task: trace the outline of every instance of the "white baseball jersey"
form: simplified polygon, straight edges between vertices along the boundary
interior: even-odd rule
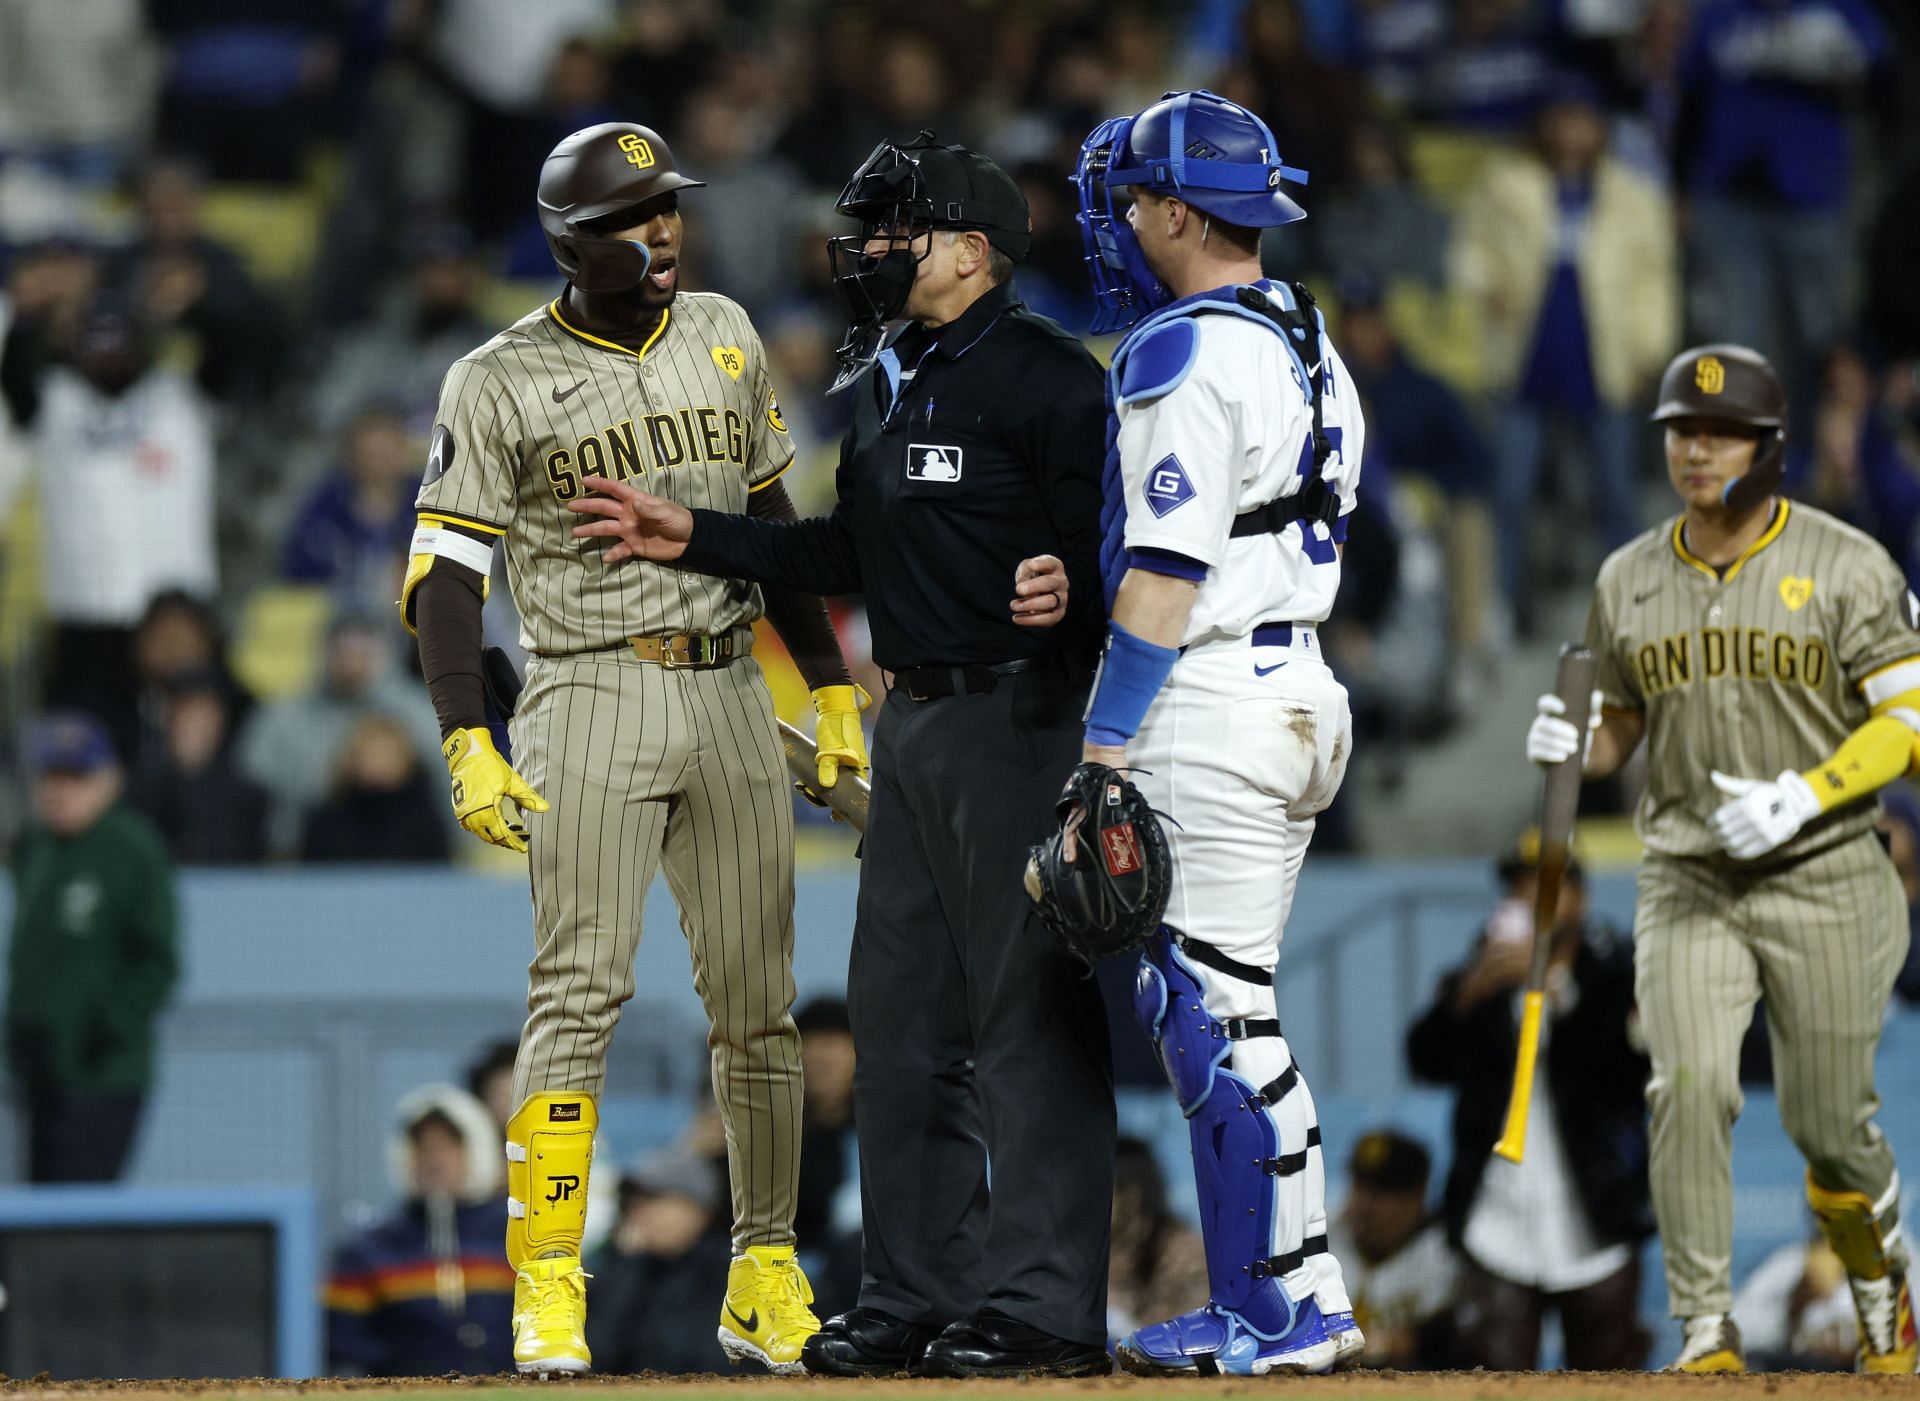
[[[1341,565],[1335,543],[1345,540],[1345,517],[1353,510],[1365,439],[1358,393],[1328,341],[1321,413],[1333,450],[1321,472],[1339,496],[1341,520],[1331,526],[1296,521],[1277,533],[1230,539],[1233,516],[1301,490],[1313,476],[1311,406],[1297,366],[1276,332],[1236,315],[1210,314],[1194,318],[1200,339],[1193,368],[1170,393],[1118,408],[1121,465],[1126,497],[1128,549],[1168,551],[1208,566],[1183,642],[1242,636],[1262,622],[1315,623],[1326,620],[1339,586]]]

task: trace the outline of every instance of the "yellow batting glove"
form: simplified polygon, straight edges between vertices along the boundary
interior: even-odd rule
[[[528,851],[528,830],[517,816],[509,816],[508,801],[524,812],[546,812],[549,805],[499,754],[488,731],[482,728],[462,728],[447,736],[442,745],[452,781],[451,800],[457,818],[464,829],[489,843],[522,853]]]
[[[813,690],[811,694],[817,714],[816,733],[816,756],[819,788],[827,791],[835,786],[842,767],[859,776],[869,771],[870,763],[859,714],[872,704],[871,696],[859,685],[830,685]]]

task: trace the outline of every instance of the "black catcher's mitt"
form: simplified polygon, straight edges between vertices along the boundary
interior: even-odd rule
[[[1103,957],[1136,949],[1156,932],[1168,902],[1171,878],[1171,851],[1159,818],[1136,787],[1120,772],[1101,764],[1081,763],[1069,777],[1055,808],[1061,830],[1031,849],[1024,884],[1044,923],[1064,949],[1089,965]],[[1076,850],[1070,863],[1063,856],[1065,834],[1073,833]]]

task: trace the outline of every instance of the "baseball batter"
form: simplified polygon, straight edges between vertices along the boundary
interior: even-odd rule
[[[567,137],[544,164],[538,203],[567,291],[456,363],[445,378],[401,609],[419,633],[424,670],[443,726],[455,810],[472,833],[530,855],[536,945],[507,1138],[516,1363],[523,1372],[586,1371],[580,1240],[605,1049],[632,982],[643,900],[663,859],[691,952],[696,986],[711,1020],[712,1077],[728,1135],[736,1247],[718,1337],[730,1357],[797,1371],[800,1347],[817,1326],[791,1234],[800,1141],[801,1062],[793,1020],[791,795],[763,674],[747,657],[763,594],[743,582],[681,573],[639,560],[607,565],[598,543],[574,539],[568,505],[589,475],[646,480],[649,490],[692,506],[792,517],[779,477],[794,456],[754,330],[741,308],[718,295],[677,295],[681,190],[699,184],[678,173],[666,144],[646,127],[608,123]],[[765,605],[812,687],[820,714],[821,783],[866,766],[854,691],[819,599],[770,591]],[[511,729],[517,771],[495,750],[483,717],[479,612],[496,544],[502,544],[531,666]]]
[[[1731,1309],[1731,1127],[1742,1105],[1736,1061],[1756,1000],[1764,993],[1783,1125],[1808,1161],[1807,1196],[1850,1278],[1865,1371],[1913,1373],[1917,1350],[1893,1158],[1877,1126],[1873,1062],[1886,1004],[1908,940],[1904,897],[1890,860],[1873,833],[1877,789],[1909,771],[1920,723],[1920,613],[1896,565],[1876,542],[1822,512],[1779,496],[1787,401],[1768,361],[1739,345],[1710,345],[1682,352],[1666,370],[1653,420],[1665,424],[1665,459],[1683,514],[1616,551],[1602,567],[1586,633],[1601,670],[1595,723],[1584,740],[1587,776],[1612,774],[1644,739],[1649,748],[1648,786],[1636,818],[1645,847],[1636,914],[1636,995],[1652,1061],[1650,1171],[1672,1309],[1687,1325],[1678,1371],[1741,1371],[1745,1364]],[[1538,763],[1568,758],[1584,745],[1552,696],[1541,697],[1526,749]]]
[[[1280,162],[1273,135],[1254,113],[1206,91],[1172,94],[1136,116],[1103,123],[1083,145],[1079,179],[1088,258],[1109,327],[1138,322],[1113,357],[1116,457],[1109,460],[1104,563],[1111,609],[1108,643],[1087,721],[1083,761],[1126,769],[1167,823],[1173,858],[1170,901],[1140,964],[1135,1003],[1190,1125],[1211,1294],[1205,1307],[1137,1330],[1118,1345],[1121,1365],[1140,1372],[1318,1372],[1365,1345],[1326,1235],[1321,1138],[1311,1095],[1281,1031],[1272,979],[1293,888],[1316,822],[1341,785],[1352,741],[1348,696],[1321,656],[1315,636],[1338,591],[1347,517],[1355,508],[1365,429],[1357,395],[1304,289],[1261,280],[1258,231],[1306,217],[1280,185],[1306,176]],[[1122,186],[1133,198],[1124,220],[1113,205]]]

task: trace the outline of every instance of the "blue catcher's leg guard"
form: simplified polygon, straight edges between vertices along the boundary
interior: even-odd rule
[[[1264,982],[1267,976],[1163,929],[1146,945],[1136,981],[1135,1012],[1152,1041],[1189,1123],[1210,1289],[1205,1308],[1137,1331],[1120,1344],[1120,1362],[1133,1370],[1253,1373],[1326,1370],[1336,1354],[1309,1285],[1296,1303],[1281,1279],[1300,1270],[1306,1257],[1325,1250],[1324,1239],[1300,1242],[1276,1254],[1276,1234],[1283,1190],[1298,1197],[1309,1152],[1317,1148],[1318,1133],[1301,1096],[1288,1097],[1300,1082],[1274,1018],[1217,1018],[1208,1010],[1200,962],[1246,982]],[[1285,1069],[1260,1086],[1234,1068],[1235,1045],[1256,1038],[1269,1039]],[[1301,1145],[1292,1152],[1283,1151],[1282,1119],[1299,1119],[1289,1134]],[[1297,1233],[1302,1219],[1296,1204],[1292,1223]]]

